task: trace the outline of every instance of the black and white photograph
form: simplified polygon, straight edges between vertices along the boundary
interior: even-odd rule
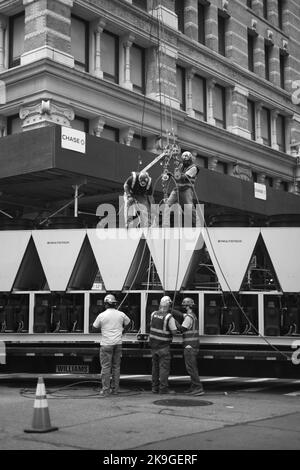
[[[200,466],[205,458],[222,465],[226,458],[251,457],[258,451],[269,451],[271,457],[300,449],[300,0],[0,0],[0,455],[15,464],[47,465],[65,459],[71,464],[137,468],[169,465]]]

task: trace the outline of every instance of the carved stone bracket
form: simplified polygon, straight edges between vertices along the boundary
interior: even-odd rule
[[[40,127],[51,124],[56,124],[70,127],[70,122],[74,119],[75,115],[74,111],[71,108],[58,105],[54,103],[49,100],[41,100],[41,102],[32,105],[26,106],[21,107],[19,115],[23,122],[23,127],[24,129]]]

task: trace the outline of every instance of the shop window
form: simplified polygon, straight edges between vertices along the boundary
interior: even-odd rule
[[[185,70],[183,67],[177,66],[176,69],[177,90],[177,98],[180,104],[180,109],[182,110],[186,110],[186,102],[185,97],[186,93],[185,78]]]
[[[131,50],[131,81],[133,85],[133,90],[143,94],[145,93],[145,50],[137,45],[132,45]]]
[[[10,135],[22,132],[22,121],[17,114],[13,116],[9,116],[7,119],[7,134]]]
[[[255,102],[248,100],[247,104],[248,106],[248,130],[250,133],[251,139],[254,140],[256,139],[255,120]]]
[[[263,0],[263,17],[266,19],[268,19],[268,0]]]
[[[192,95],[193,109],[195,113],[195,117],[200,120],[205,121],[207,120],[207,116],[206,95],[206,80],[198,75],[194,75],[192,83]]]
[[[226,116],[225,95],[225,88],[219,85],[215,85],[214,90],[214,117],[216,124],[216,126],[222,128],[226,128]]]
[[[270,146],[271,144],[271,123],[270,110],[266,108],[263,107],[261,110],[261,136],[265,145]]]
[[[283,30],[283,1],[285,0],[277,0],[278,16],[278,25],[279,29]]]
[[[105,79],[115,83],[119,83],[119,41],[118,37],[111,33],[107,31],[103,31],[101,38],[101,64],[103,72],[103,75]]]
[[[178,18],[178,30],[184,33],[184,1],[182,0],[175,0],[175,12]]]
[[[276,124],[276,132],[277,142],[280,151],[284,152],[286,151],[285,134],[285,118],[284,116],[279,114],[277,117]]]
[[[75,119],[72,122],[72,128],[83,132],[88,133],[89,129],[89,121],[88,119],[76,116],[75,115]]]
[[[119,142],[119,129],[106,125],[104,125],[101,135],[102,138],[110,140],[115,142]]]
[[[249,71],[254,72],[254,43],[255,39],[253,35],[248,33],[248,67]]]
[[[88,71],[88,58],[89,26],[87,22],[80,18],[76,16],[72,15],[71,20],[71,50],[74,57],[75,63],[75,67],[80,70],[84,71]]]
[[[142,150],[146,150],[146,137],[141,136],[136,134],[135,133],[131,142],[131,146]]]
[[[280,87],[283,89],[285,89],[285,79],[286,61],[287,60],[286,57],[288,57],[284,54],[280,53],[279,58],[280,79]]]
[[[266,80],[270,80],[270,62],[272,46],[268,45],[270,44],[265,43],[264,49],[265,65],[265,78]]]
[[[147,0],[132,0],[132,5],[136,6],[137,7],[146,11],[147,11]]]
[[[227,22],[227,18],[223,16],[223,15],[219,13],[218,16],[218,53],[224,56],[226,55],[226,36]]]
[[[205,26],[206,14],[206,8],[207,8],[202,2],[198,1],[198,42],[204,45],[205,45],[205,38],[206,30]]]
[[[9,22],[9,68],[14,67],[20,65],[21,55],[23,54],[24,50],[25,23],[25,16],[24,12],[20,13],[20,14],[10,17]]]

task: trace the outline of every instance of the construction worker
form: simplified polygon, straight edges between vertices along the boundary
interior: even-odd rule
[[[170,372],[170,365],[171,361],[170,346],[173,337],[177,332],[175,320],[170,311],[170,309],[172,302],[169,296],[165,296],[160,299],[159,309],[151,314],[149,339],[152,355],[152,392],[162,394],[175,393],[168,388],[168,380]]]
[[[185,221],[187,220],[188,225],[196,226],[196,212],[193,201],[194,197],[194,187],[197,175],[199,170],[194,160],[192,153],[188,151],[184,151],[181,156],[181,163],[175,168],[173,177],[176,181],[176,185],[172,190],[166,202],[167,205],[164,217],[164,225],[168,225],[171,221],[166,217],[169,217],[169,208],[173,206],[174,204],[179,203],[184,213]],[[164,176],[166,180],[171,174],[168,173]]]
[[[125,227],[128,229],[129,221],[134,219],[138,212],[139,216],[139,225],[142,227],[147,227],[151,225],[151,206],[154,202],[153,196],[152,179],[147,172],[140,171],[142,172],[132,172],[130,177],[124,182],[124,209]]]
[[[111,392],[114,396],[119,393],[120,370],[122,346],[122,334],[130,326],[130,319],[125,313],[116,309],[117,301],[114,295],[110,294],[105,296],[104,301],[105,310],[98,315],[93,324],[94,329],[101,329],[100,352],[101,375],[102,385],[102,389],[100,392],[100,397],[108,397]]]
[[[187,297],[182,300],[183,317],[183,321],[179,329],[182,333],[184,353],[184,358],[186,370],[190,377],[191,381],[190,388],[184,392],[196,396],[203,395],[204,391],[199,376],[197,362],[197,358],[199,351],[199,337],[198,320],[194,311],[196,306],[192,298]]]

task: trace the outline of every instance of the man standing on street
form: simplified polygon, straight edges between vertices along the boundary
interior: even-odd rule
[[[191,382],[190,388],[184,393],[188,393],[194,396],[199,396],[204,394],[203,386],[200,380],[198,371],[197,358],[199,351],[199,337],[198,320],[194,312],[195,308],[195,304],[192,298],[183,298],[182,306],[185,311],[183,315],[183,322],[179,328],[183,335],[184,360],[187,372],[190,376]]]
[[[160,310],[152,312],[150,324],[150,336],[149,338],[152,355],[152,392],[162,394],[175,393],[168,389],[168,379],[170,372],[170,365],[171,361],[170,346],[173,337],[177,332],[174,316],[169,312],[172,302],[169,296],[163,296],[160,302],[159,309]]]
[[[117,302],[114,295],[108,294],[104,299],[104,305],[106,310],[100,313],[94,321],[93,326],[96,329],[101,329],[100,352],[101,375],[102,383],[102,389],[100,393],[100,397],[107,397],[111,393],[115,395],[119,393],[120,368],[122,348],[122,334],[130,324],[130,319],[125,313],[116,309]]]

